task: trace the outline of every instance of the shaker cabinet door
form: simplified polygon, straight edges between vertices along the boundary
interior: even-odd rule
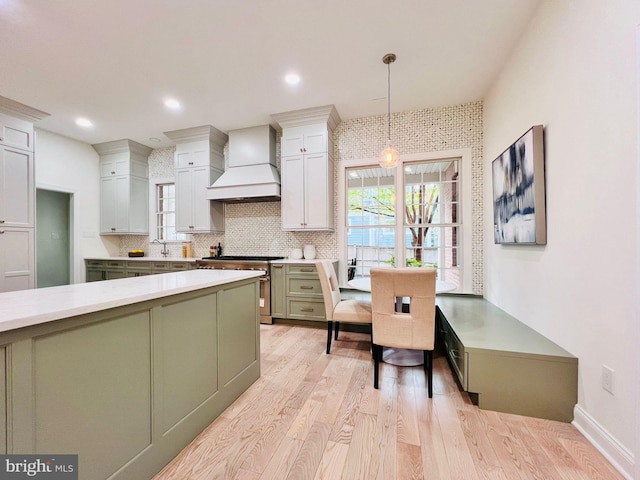
[[[286,230],[300,230],[305,228],[305,220],[304,211],[305,207],[304,186],[305,182],[303,154],[297,156],[283,157],[282,161],[283,165],[282,170],[281,197],[282,228]]]
[[[320,153],[305,156],[305,175],[306,179],[305,188],[305,194],[306,198],[305,205],[305,228],[314,230],[333,229],[333,163],[329,161],[326,153]]]
[[[116,192],[116,181],[115,177],[111,178],[107,177],[101,179],[101,200],[100,229],[101,233],[116,233],[116,206],[115,202]]]
[[[9,228],[0,226],[0,292],[5,292],[35,288],[34,233],[34,228]]]
[[[31,152],[9,147],[0,146],[0,226],[34,227],[34,213],[35,207],[34,203],[33,176],[33,156]]]
[[[32,123],[0,113],[0,144],[7,146],[29,151],[33,151],[34,147],[34,131]]]

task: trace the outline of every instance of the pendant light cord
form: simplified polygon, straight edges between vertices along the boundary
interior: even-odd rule
[[[387,63],[388,71],[388,97],[387,95],[388,103],[388,139],[390,142],[390,134],[391,130],[390,125],[390,63],[391,62]]]

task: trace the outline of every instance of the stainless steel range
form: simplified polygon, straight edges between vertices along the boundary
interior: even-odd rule
[[[219,257],[204,257],[200,260],[196,260],[196,268],[201,269],[242,270],[264,270],[266,274],[260,277],[260,323],[265,323],[269,324],[273,323],[271,313],[271,296],[270,283],[271,261],[281,259],[285,257],[257,256],[221,256]]]

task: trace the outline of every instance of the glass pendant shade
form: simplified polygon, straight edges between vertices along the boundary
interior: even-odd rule
[[[381,152],[379,159],[379,163],[381,167],[386,168],[392,168],[397,165],[399,153],[391,145],[391,141],[387,140],[386,144],[386,148]]]

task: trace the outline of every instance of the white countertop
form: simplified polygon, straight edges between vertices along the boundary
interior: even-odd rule
[[[90,257],[85,257],[85,260],[103,260],[126,261],[153,261],[176,262],[194,262],[200,258],[191,257],[187,258],[179,257],[149,257],[145,256],[141,257],[132,257],[124,256],[120,257],[116,256],[92,256]]]
[[[0,332],[7,331],[70,317],[99,311],[140,302],[257,277],[265,273],[261,271],[235,270],[192,270],[188,271],[135,277],[19,291],[0,293]]]
[[[315,264],[316,261],[322,259],[296,259],[287,258],[283,259],[275,260],[271,261],[271,264]],[[335,259],[329,259],[333,262],[338,261]]]

